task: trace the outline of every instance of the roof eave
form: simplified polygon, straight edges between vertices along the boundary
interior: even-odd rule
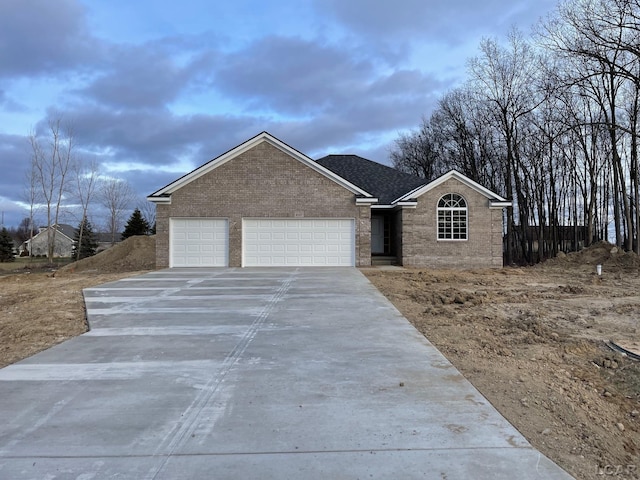
[[[492,209],[497,209],[508,208],[513,206],[513,203],[509,201],[490,201],[489,204],[489,208]]]
[[[168,195],[162,196],[157,196],[151,195],[146,197],[147,200],[153,203],[158,204],[171,204],[171,196],[166,196]]]
[[[360,197],[356,198],[356,205],[370,205],[377,204],[379,200],[378,198],[374,197]]]

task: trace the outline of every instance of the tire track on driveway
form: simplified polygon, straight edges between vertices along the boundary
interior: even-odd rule
[[[239,361],[259,330],[265,322],[276,305],[288,291],[298,275],[299,268],[291,272],[278,289],[268,300],[260,312],[230,353],[225,357],[220,368],[203,387],[201,391],[183,413],[183,420],[163,440],[154,451],[154,456],[164,456],[163,461],[158,465],[153,467],[149,473],[148,478],[155,479],[161,473],[171,456],[191,438],[197,428],[202,414],[212,403],[217,401],[215,411],[223,413],[228,399],[219,397],[220,386],[234,365]]]

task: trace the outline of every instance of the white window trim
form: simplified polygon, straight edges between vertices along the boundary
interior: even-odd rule
[[[436,238],[438,242],[465,242],[469,241],[469,220],[468,203],[465,197],[459,193],[449,192],[439,197],[436,209]],[[464,211],[465,233],[465,238],[445,238],[441,237],[440,224],[440,212],[452,213],[455,211]],[[464,201],[465,207],[440,207],[439,205],[442,199],[448,195],[457,195]],[[448,232],[453,236],[453,231]]]

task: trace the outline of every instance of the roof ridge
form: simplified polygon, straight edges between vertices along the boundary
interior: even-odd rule
[[[382,167],[386,169],[394,172],[395,174],[404,176],[408,178],[410,177],[415,180],[422,180],[425,184],[429,183],[425,178],[406,172],[404,172],[392,166],[381,163],[356,154],[329,154],[315,160],[317,163],[329,157],[354,157],[368,162],[374,164],[377,168]]]
[[[390,166],[353,154],[330,154],[316,160],[317,163],[321,165],[376,196],[379,200],[379,205],[389,204],[394,200],[426,184],[426,179],[400,171]]]

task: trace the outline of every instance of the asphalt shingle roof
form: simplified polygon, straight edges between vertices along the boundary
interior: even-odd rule
[[[355,155],[329,155],[316,160],[317,163],[378,198],[380,205],[388,205],[395,200],[418,187],[427,183],[425,179],[401,172],[395,169]]]

